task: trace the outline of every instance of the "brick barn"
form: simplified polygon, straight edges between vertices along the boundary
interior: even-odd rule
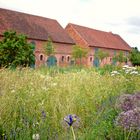
[[[21,33],[27,35],[28,39],[28,42],[30,42],[35,45],[35,66],[38,67],[42,65],[49,65],[49,66],[53,65],[62,66],[66,66],[70,64],[71,62],[71,57],[72,47],[74,44],[74,42],[68,34],[56,20],[32,15],[14,11],[9,10],[0,8],[0,38],[2,38],[3,31],[4,32],[10,30],[16,31],[17,33]],[[53,56],[49,56],[49,57],[45,55],[43,47],[44,43],[47,42],[48,38],[51,38],[52,41],[55,49],[55,55]]]
[[[85,65],[86,63],[86,66],[99,66],[100,61],[96,58],[94,58],[94,54],[100,49],[104,51],[104,52],[108,52],[109,56],[109,57],[103,59],[103,60],[100,65],[101,66],[103,66],[105,64],[113,64],[113,56],[119,54],[119,52],[122,52],[125,56],[129,56],[128,55],[131,50],[131,47],[118,35],[111,32],[106,32],[97,30],[82,26],[69,23],[66,27],[65,29],[71,37],[76,43],[77,44],[83,47],[88,49],[89,51],[88,56],[85,61],[84,59],[83,61]],[[128,63],[130,63],[129,61]]]
[[[28,43],[29,42],[36,46],[35,47],[35,52],[34,50],[35,58],[35,67],[39,67],[43,65],[48,66],[55,66],[53,65],[62,66],[68,66],[72,64],[73,63],[72,56],[72,46],[76,44],[75,43],[89,50],[88,55],[87,57],[83,59],[83,65],[90,66],[88,67],[97,66],[102,66],[105,64],[113,64],[113,56],[118,54],[119,52],[123,52],[124,55],[127,56],[131,50],[131,47],[118,35],[111,32],[106,32],[93,29],[86,27],[73,24],[68,24],[65,29],[59,24],[56,20],[42,17],[23,13],[9,10],[0,8],[0,38],[4,37],[2,36],[3,32],[10,30],[16,31],[17,33],[21,33],[27,35],[28,39]],[[49,37],[50,38],[51,38],[55,50],[55,54],[50,56],[46,55],[43,48],[45,42],[46,44]],[[109,56],[106,58],[101,62],[96,58],[94,57],[95,55],[94,54],[100,49],[109,53]]]

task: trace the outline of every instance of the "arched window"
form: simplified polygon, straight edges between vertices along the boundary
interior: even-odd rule
[[[41,53],[40,57],[40,61],[44,60],[43,59],[43,55]]]
[[[65,57],[63,56],[62,55],[61,61],[64,62]]]
[[[90,61],[91,63],[93,59],[91,58],[93,57],[90,57]]]
[[[70,60],[70,56],[68,56],[67,59],[68,63]]]

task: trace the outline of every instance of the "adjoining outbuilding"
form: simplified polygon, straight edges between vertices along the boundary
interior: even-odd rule
[[[124,56],[128,57],[129,54],[131,50],[131,47],[118,35],[111,32],[108,32],[97,30],[90,28],[74,24],[70,23],[66,26],[65,30],[67,31],[67,32],[76,43],[77,44],[84,48],[88,49],[89,51],[86,61],[86,65],[89,66],[94,66],[98,67],[99,65],[102,66],[105,64],[114,64],[115,66],[116,62],[113,60],[114,56],[115,56],[121,52],[123,55]],[[95,58],[95,55],[98,53],[99,49],[103,51],[103,52],[107,52],[109,55],[101,61],[97,58]],[[126,62],[129,63],[131,62]],[[84,62],[85,64],[85,61]]]

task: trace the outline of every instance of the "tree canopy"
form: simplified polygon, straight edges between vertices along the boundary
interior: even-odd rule
[[[53,54],[54,54],[54,48],[51,38],[48,38],[48,40],[46,44],[45,42],[44,48],[46,55],[49,56]]]
[[[125,57],[122,51],[120,51],[119,54],[118,54],[113,57],[113,61],[120,62],[120,63],[127,62],[128,57],[127,59],[126,55]]]
[[[78,59],[80,59],[80,65],[82,62],[81,63],[82,59],[82,58],[87,56],[88,50],[83,48],[82,47],[78,45],[75,45],[73,46],[72,55],[75,60]]]
[[[33,65],[35,60],[33,51],[34,53],[35,46],[27,42],[27,37],[25,35],[21,34],[17,34],[16,32],[12,31],[7,31],[3,33],[3,38],[0,42],[0,67],[10,67],[25,66],[29,66]]]
[[[137,66],[135,65],[140,66],[140,52],[137,47],[133,47],[135,48],[132,48],[132,50],[130,54],[130,60],[134,66]]]
[[[108,52],[102,51],[104,50],[99,49],[94,55],[95,58],[97,58],[102,61],[103,59],[109,56]]]

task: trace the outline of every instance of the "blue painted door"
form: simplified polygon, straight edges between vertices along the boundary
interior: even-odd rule
[[[56,66],[57,62],[57,60],[55,56],[49,56],[47,60],[47,66],[51,67],[52,66]]]
[[[95,67],[99,67],[99,59],[97,58],[95,58],[93,62]]]
[[[31,48],[33,52],[34,55],[35,55],[35,49],[36,45],[35,41],[32,41],[31,44]],[[31,68],[35,68],[35,56],[34,56],[31,58],[32,59],[32,63],[30,65]]]
[[[112,65],[116,65],[116,61],[117,62],[115,58],[113,59],[112,64]],[[114,50],[114,58],[116,56],[116,50]]]
[[[93,63],[93,64],[95,67],[99,67],[99,59],[95,57]],[[94,50],[95,52],[93,53],[97,54],[99,49],[100,48],[95,48]]]
[[[116,65],[116,62],[118,62],[114,59],[113,58],[112,65]]]

